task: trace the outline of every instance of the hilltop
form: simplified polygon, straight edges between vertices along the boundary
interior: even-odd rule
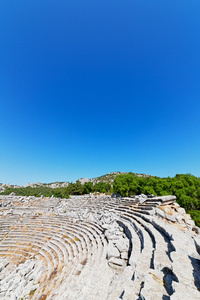
[[[30,187],[34,188],[39,187],[47,187],[55,189],[55,188],[59,188],[66,187],[68,186],[70,182],[69,181],[65,181],[61,182],[55,181],[57,182],[47,183],[42,183],[38,182],[34,183],[28,183],[23,186],[18,185],[6,184],[0,183],[0,192],[6,191],[4,190],[7,188],[15,188]],[[101,176],[90,179],[91,178],[80,178],[75,181],[80,181],[81,184],[83,184],[87,182],[97,183],[102,182],[109,183],[111,184],[114,180],[114,178],[118,175],[122,175],[130,173],[128,172],[122,172],[116,171],[118,172],[111,172]],[[133,173],[139,177],[149,177],[150,175],[145,174]]]

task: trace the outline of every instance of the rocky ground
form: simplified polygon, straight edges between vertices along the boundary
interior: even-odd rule
[[[0,299],[35,299],[39,300],[50,299],[62,300],[67,299],[94,299],[101,300],[126,299],[157,300],[200,299],[200,230],[186,213],[176,202],[175,196],[158,197],[141,195],[130,198],[102,195],[73,196],[69,199],[43,198],[10,196],[0,196]]]

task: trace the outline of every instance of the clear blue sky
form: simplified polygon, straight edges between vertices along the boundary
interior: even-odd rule
[[[200,0],[170,0],[166,1],[154,0],[66,0],[20,0],[16,1],[2,0],[0,4],[0,183],[22,184],[33,182],[74,181],[82,176],[91,178],[113,171],[129,171],[160,176],[173,176],[177,173],[192,173],[200,178]]]

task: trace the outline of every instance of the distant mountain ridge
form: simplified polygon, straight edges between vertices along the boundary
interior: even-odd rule
[[[28,183],[23,186],[17,185],[8,184],[4,184],[0,183],[0,192],[2,192],[7,188],[12,188],[31,187],[33,188],[38,187],[47,187],[54,188],[67,187],[69,183],[69,181],[67,182],[62,182],[44,183],[37,182],[35,183]],[[83,184],[87,182],[93,182],[94,184],[100,182],[112,183],[117,175],[122,175],[130,173],[128,172],[122,172],[116,171],[118,172],[111,172],[101,176],[90,179],[91,178],[80,178],[76,180],[79,181]],[[137,176],[140,177],[150,177],[151,175],[137,173],[133,173]]]

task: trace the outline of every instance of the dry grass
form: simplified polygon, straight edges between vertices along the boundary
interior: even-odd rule
[[[151,276],[152,274],[153,279],[160,284],[164,286],[164,284],[163,279],[162,279],[158,277],[154,274],[150,272],[149,273]]]
[[[28,226],[27,225],[22,228],[22,232],[24,232],[28,230]]]
[[[29,293],[30,296],[33,296],[36,290],[35,288],[33,291],[32,289]]]
[[[170,215],[173,215],[174,213],[174,211],[170,205],[161,205],[157,207],[166,213]]]
[[[61,273],[64,266],[64,264],[61,264],[59,267],[58,272]]]
[[[171,225],[179,229],[180,231],[185,232],[186,231],[186,227],[182,227],[184,226],[181,224],[171,223]]]
[[[24,256],[19,263],[20,264],[25,262],[26,260]]]
[[[38,300],[46,300],[47,296],[48,295],[44,294],[40,296]]]
[[[80,263],[83,265],[85,265],[87,262],[87,258],[86,258]]]
[[[78,271],[76,274],[78,277],[81,273],[81,271]]]
[[[51,273],[49,277],[49,280],[52,280],[57,274],[57,268],[54,268],[54,269]]]
[[[63,235],[62,238],[69,238],[69,236],[67,235]]]
[[[46,273],[43,279],[43,282],[46,282],[47,280],[47,275]],[[43,290],[44,292],[44,289]]]

